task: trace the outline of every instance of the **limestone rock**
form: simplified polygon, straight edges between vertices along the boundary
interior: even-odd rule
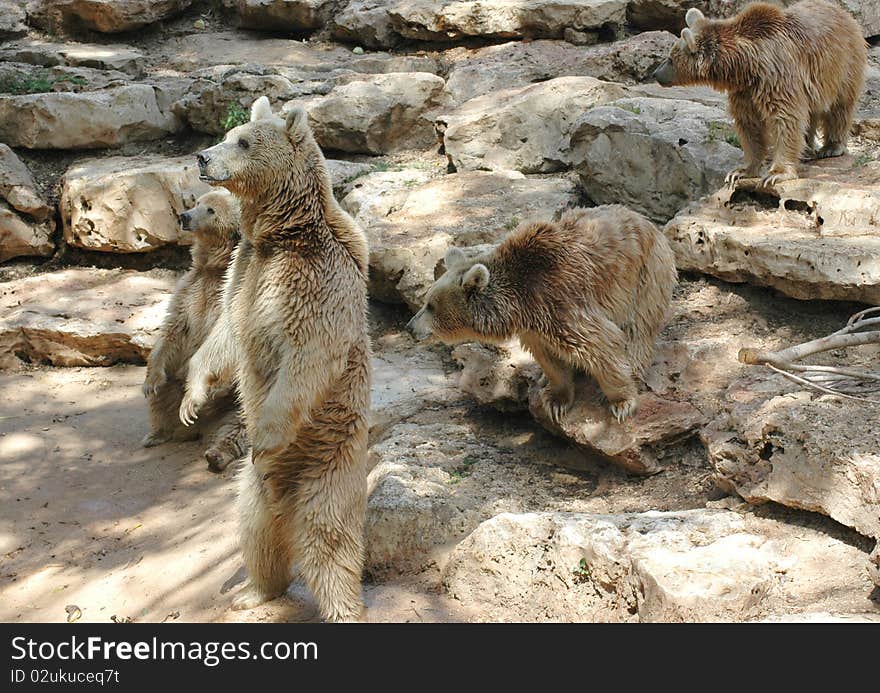
[[[173,272],[158,270],[144,272],[74,268],[0,284],[0,364],[8,365],[20,358],[29,362],[62,366],[105,366],[120,362],[144,364],[156,337],[177,279]]]
[[[54,244],[52,238],[55,227],[54,219],[48,219],[42,222],[38,222],[16,213],[4,202],[0,199],[0,262],[22,256],[47,256],[52,254],[54,250]]]
[[[0,262],[20,256],[42,256],[51,255],[54,249],[52,238],[55,226],[52,209],[39,193],[31,173],[10,148],[4,144],[0,144]]]
[[[52,33],[78,32],[84,30],[89,30],[105,33],[117,33],[135,30],[174,15],[185,9],[191,4],[191,0],[31,0],[28,6],[28,16],[29,22]]]
[[[387,73],[352,81],[337,87],[326,96],[315,99],[308,104],[309,118],[316,139],[322,148],[353,153],[380,154],[407,149],[421,149],[431,146],[436,140],[433,123],[428,113],[441,104],[444,82],[442,78],[426,73]]]
[[[32,217],[38,221],[45,221],[52,213],[52,209],[37,191],[36,184],[30,172],[27,168],[10,148],[4,144],[0,143],[0,196],[15,209]]]
[[[199,180],[195,156],[167,158],[159,156],[115,157],[82,161],[67,171],[64,177],[60,206],[65,240],[71,245],[92,250],[115,252],[146,252],[170,244],[189,244],[190,240],[179,228],[178,215],[193,204],[196,198],[211,188]]]
[[[400,41],[400,37],[394,32],[389,11],[389,0],[351,0],[338,12],[334,13],[330,20],[333,39],[374,49],[392,47]]]
[[[0,0],[0,38],[7,38],[20,35],[26,33],[27,27],[25,23],[26,16],[24,0]]]
[[[520,222],[532,218],[549,218],[555,213],[578,202],[578,193],[574,181],[567,177],[527,177],[515,172],[469,172],[439,177],[421,185],[416,182],[404,189],[384,189],[378,196],[394,195],[394,202],[385,216],[362,215],[361,220],[370,242],[370,295],[386,302],[404,302],[414,309],[419,307],[425,292],[435,279],[435,269],[450,245],[466,246],[498,241]],[[360,205],[365,203],[364,196],[350,194],[342,200],[343,208],[357,216]],[[370,174],[355,180],[355,187],[370,185],[372,177],[381,174]],[[369,204],[383,205],[382,201],[373,201]]]
[[[115,147],[128,142],[160,138],[179,129],[179,122],[162,104],[162,94],[156,87],[144,84],[133,84],[104,90],[78,93],[64,92],[52,92],[11,96],[0,96],[0,139],[10,145],[34,149],[81,149]]]
[[[731,386],[728,412],[702,433],[710,458],[721,482],[751,503],[771,501],[792,507],[823,513],[867,536],[880,538],[880,444],[872,427],[877,414],[872,408],[859,403],[823,396],[816,399],[808,392],[785,394],[768,398],[735,398],[737,390],[749,390],[748,380]]]
[[[688,202],[718,188],[729,171],[742,163],[742,152],[730,143],[733,132],[726,112],[689,101],[642,97],[624,99],[593,109],[582,116],[573,127],[569,150],[564,153],[572,162],[589,197],[598,203],[622,203],[656,220],[666,221]]]
[[[394,31],[407,39],[427,41],[445,41],[462,39],[467,37],[500,38],[562,38],[566,28],[578,30],[619,30],[625,22],[627,0],[525,0],[514,2],[507,0],[485,0],[479,3],[465,2],[458,0],[407,0],[391,3],[389,13]]]
[[[707,12],[706,0],[630,0],[627,7],[626,15],[628,24],[642,31],[651,30],[663,30],[677,34],[685,27],[685,13],[692,6]],[[730,0],[719,0],[730,4]]]
[[[467,343],[456,346],[452,353],[453,357],[462,368],[459,375],[459,387],[482,405],[488,405],[501,411],[524,411],[528,409],[529,388],[541,377],[540,368],[529,354],[522,349],[517,341],[498,347],[476,343]]]
[[[562,170],[567,167],[560,154],[560,146],[567,143],[573,124],[582,114],[598,105],[627,96],[625,88],[590,77],[562,77],[519,89],[495,91],[468,101],[454,111],[436,118],[438,125],[443,131],[443,142],[449,160],[457,170],[516,170],[526,173],[544,173]]]
[[[880,303],[880,267],[877,262],[880,244],[875,230],[880,222],[880,161],[853,168],[850,156],[802,166],[800,179],[780,183],[774,191],[757,188],[757,181],[742,181],[735,192],[725,188],[680,212],[664,229],[675,251],[678,269],[703,272],[727,280],[769,286],[800,299],[833,299]]]
[[[452,104],[458,104],[493,91],[524,87],[551,79],[572,76],[588,76],[611,82],[634,84],[642,82],[667,56],[675,37],[665,32],[646,32],[622,40],[585,49],[558,41],[542,40],[524,42],[518,41],[471,50],[456,48],[444,53],[444,58],[450,65],[446,88]]]
[[[61,43],[35,39],[23,39],[0,50],[0,59],[49,67],[60,65],[118,71],[134,78],[138,78],[144,75],[145,61],[144,54],[128,45],[118,44]]]

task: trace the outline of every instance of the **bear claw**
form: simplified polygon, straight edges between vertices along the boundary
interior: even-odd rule
[[[638,405],[638,401],[635,399],[630,399],[622,402],[613,403],[610,408],[612,414],[618,423],[623,423],[628,418],[634,414]]]

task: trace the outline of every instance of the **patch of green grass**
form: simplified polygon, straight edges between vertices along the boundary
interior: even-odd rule
[[[862,152],[855,157],[854,164],[855,167],[862,167],[874,161],[874,158],[867,152]]]
[[[574,579],[577,584],[581,584],[590,580],[590,570],[586,558],[582,558],[573,572]]]
[[[506,222],[504,226],[505,230],[510,231],[514,229],[520,224],[521,220],[519,216],[514,216],[507,222]]]
[[[741,149],[741,144],[736,134],[727,123],[715,121],[708,123],[707,141],[712,142],[722,140],[733,146]]]
[[[631,104],[625,103],[619,103],[614,105],[618,106],[617,107],[635,114],[638,115],[642,113],[640,107]]]
[[[232,129],[248,122],[250,118],[250,114],[248,110],[243,107],[237,102],[232,102],[228,107],[225,118],[221,121],[221,127],[227,132]]]
[[[464,458],[460,467],[452,472],[450,474],[449,484],[457,484],[472,474],[472,467],[480,460],[476,457],[468,455]]]
[[[83,76],[74,75],[70,76],[66,75],[52,76],[47,69],[28,76],[7,76],[0,79],[0,93],[15,95],[20,95],[52,92],[57,84],[67,83],[79,86],[87,85],[87,81]]]

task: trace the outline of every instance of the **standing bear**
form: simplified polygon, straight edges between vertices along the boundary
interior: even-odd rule
[[[365,612],[360,590],[363,560],[370,377],[366,290],[368,251],[365,235],[335,201],[324,159],[301,109],[292,110],[285,119],[273,115],[267,97],[260,97],[252,107],[250,122],[229,131],[222,142],[197,156],[202,179],[236,194],[241,204],[243,240],[227,279],[224,313],[192,364],[179,414],[184,422],[192,422],[213,381],[232,371],[235,375],[252,450],[252,464],[243,465],[238,500],[242,549],[249,576],[248,584],[236,598],[234,608],[247,609],[281,595],[290,584],[295,563],[316,598],[322,617],[331,621],[364,620]]]
[[[446,271],[427,292],[425,304],[406,326],[418,340],[433,336],[448,344],[472,341],[499,343],[516,336],[542,368],[547,382],[542,394],[548,411],[557,422],[574,401],[576,369],[592,375],[611,405],[612,414],[621,422],[635,411],[637,402],[636,377],[641,376],[653,360],[656,336],[663,326],[676,282],[674,255],[664,235],[646,218],[620,205],[610,205],[587,209],[570,209],[556,222],[524,223],[493,250],[470,256],[458,248],[450,248],[445,257]]]
[[[729,107],[745,157],[745,166],[729,173],[727,183],[733,186],[740,177],[757,177],[765,159],[772,152],[771,166],[762,183],[765,187],[797,177],[796,165],[802,154],[823,158],[844,155],[855,108],[864,83],[868,48],[858,24],[846,11],[826,0],[803,0],[784,10],[766,3],[751,4],[739,14],[726,20],[709,20],[695,7],[686,12],[686,26],[666,61],[653,74],[662,86],[703,84],[728,93]],[[816,154],[813,149],[816,132],[822,128],[824,144]]]
[[[157,340],[149,356],[143,390],[148,402],[152,430],[142,441],[142,446],[149,447],[174,439],[183,440],[198,437],[198,431],[187,430],[178,419],[177,412],[184,394],[184,387],[191,358],[205,340],[221,312],[221,290],[227,268],[239,238],[240,217],[238,203],[226,190],[215,190],[202,195],[193,207],[180,215],[180,222],[184,231],[192,235],[192,265],[178,282]],[[240,427],[234,424],[222,432],[216,444],[229,453],[218,456],[221,463],[235,457],[234,448],[243,455],[245,445]],[[232,391],[232,380],[228,378],[214,384],[209,399],[221,401]]]

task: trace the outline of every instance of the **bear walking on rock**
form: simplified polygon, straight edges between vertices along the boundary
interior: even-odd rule
[[[147,448],[173,439],[192,439],[198,436],[198,431],[184,429],[176,414],[184,394],[184,386],[191,358],[204,341],[217,320],[221,307],[221,290],[227,268],[239,238],[240,218],[238,203],[231,194],[223,190],[215,190],[201,196],[194,207],[179,215],[183,230],[192,233],[192,266],[178,282],[158,338],[149,356],[143,391],[149,403],[152,430],[141,442]],[[231,393],[232,379],[216,381],[211,392],[206,394],[206,400]],[[238,438],[236,431],[231,440]]]
[[[293,577],[294,563],[314,595],[325,620],[362,620],[365,615],[360,589],[363,560],[370,373],[366,312],[367,244],[364,234],[335,201],[324,159],[301,109],[293,109],[285,119],[274,115],[265,96],[253,104],[250,122],[229,131],[221,143],[202,152],[198,158],[202,179],[231,191],[241,200],[243,240],[227,281],[224,313],[192,364],[180,413],[185,423],[193,419],[213,378],[234,369],[252,450],[252,464],[245,464],[240,477],[239,500],[241,542],[250,582],[235,599],[234,608],[250,608],[283,594]]]
[[[558,221],[523,224],[494,249],[473,255],[451,247],[445,258],[446,271],[426,293],[425,304],[407,326],[418,340],[434,336],[447,344],[474,341],[499,343],[516,336],[541,366],[547,381],[543,396],[549,412],[557,421],[574,401],[576,369],[591,374],[609,401],[613,415],[621,421],[636,411],[637,377],[643,375],[653,359],[656,337],[665,321],[676,280],[674,257],[666,238],[649,220],[621,205],[569,210]]]
[[[752,4],[731,19],[710,20],[694,7],[686,12],[686,26],[666,61],[653,74],[663,86],[703,84],[728,93],[729,107],[745,157],[745,166],[729,173],[727,183],[733,186],[740,177],[757,177],[766,157],[772,153],[770,169],[763,180],[764,187],[797,177],[796,165],[802,154],[823,158],[844,155],[857,101],[863,88],[867,59],[867,46],[858,23],[844,10],[826,0],[803,0],[784,10],[765,3]],[[823,147],[817,152],[813,151],[814,138],[818,129],[823,130]]]

